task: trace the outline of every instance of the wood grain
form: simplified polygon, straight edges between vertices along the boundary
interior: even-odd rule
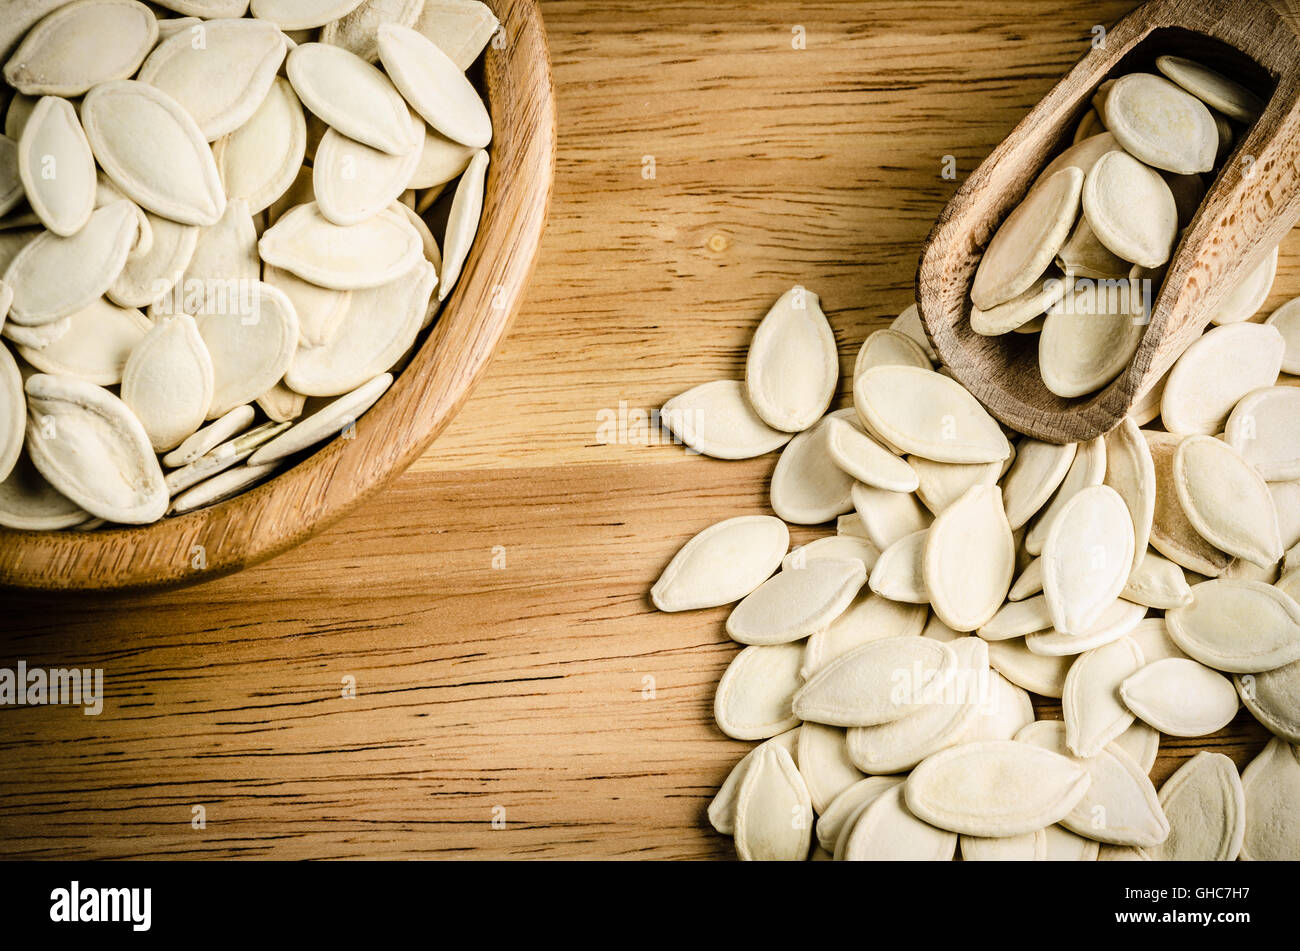
[[[149,525],[90,532],[31,532],[0,528],[0,585],[49,590],[152,588],[220,576],[274,556],[327,526],[408,467],[458,412],[518,310],[535,264],[549,204],[555,157],[555,121],[552,79],[544,32],[534,0],[500,0],[494,5],[502,24],[503,42],[488,45],[482,69],[494,132],[480,227],[454,291],[446,298],[437,320],[395,382],[353,428],[352,438],[338,438],[258,487],[228,501]]]
[[[0,853],[6,856],[239,857],[727,857],[732,847],[702,821],[715,787],[748,745],[724,738],[711,723],[712,688],[737,648],[723,635],[724,610],[669,616],[652,613],[645,593],[680,543],[721,516],[764,511],[773,457],[729,464],[690,455],[678,447],[595,439],[599,412],[653,407],[696,382],[740,373],[748,337],[771,300],[796,281],[821,293],[847,370],[864,335],[908,304],[920,243],[953,190],[1085,49],[1094,22],[1113,23],[1132,3],[777,2],[612,4],[550,0],[543,6],[555,69],[561,133],[553,209],[537,272],[520,318],[464,410],[409,472],[331,529],[268,563],[195,588],[147,595],[4,597],[0,664],[105,666],[109,705],[99,718],[64,708],[0,708]],[[1198,748],[1221,749],[1242,765],[1262,747],[1264,735],[1246,714],[1209,741],[1166,741],[1154,774],[1158,782]],[[1300,293],[1300,238],[1287,238],[1269,308]],[[957,157],[958,181],[940,178],[942,155]],[[806,27],[807,50],[790,49],[791,26]],[[643,155],[657,155],[657,178],[641,178]],[[191,829],[192,806],[206,806],[207,829]],[[340,696],[346,675],[357,678],[357,700]],[[492,828],[493,806],[505,807],[505,828]]]
[[[1025,117],[964,184],[944,210],[926,242],[918,272],[918,307],[939,356],[1000,421],[1036,438],[1057,443],[1087,441],[1119,425],[1139,395],[1159,380],[1190,342],[1208,326],[1216,302],[1300,221],[1300,36],[1263,0],[1151,0],[1117,23]],[[1254,88],[1268,104],[1228,156],[1173,254],[1151,310],[1150,322],[1128,367],[1105,388],[1082,397],[1065,399],[1048,390],[1038,370],[1037,337],[1021,335],[982,336],[971,330],[969,291],[984,247],[1086,111],[1100,82],[1140,69],[1154,70],[1154,58],[1164,53],[1192,57],[1236,77]]]

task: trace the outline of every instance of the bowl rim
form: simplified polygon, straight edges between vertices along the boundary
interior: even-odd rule
[[[494,129],[481,224],[457,284],[419,348],[380,399],[355,423],[352,436],[335,437],[308,457],[246,493],[208,507],[147,525],[82,532],[71,530],[40,532],[0,527],[0,589],[81,591],[144,590],[186,586],[229,574],[280,554],[329,526],[406,470],[455,417],[482,375],[521,306],[536,263],[549,208],[556,160],[556,109],[550,57],[539,5],[533,0],[488,0],[502,26],[485,51],[483,66]]]

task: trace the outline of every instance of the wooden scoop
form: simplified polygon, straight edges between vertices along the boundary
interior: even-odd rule
[[[1037,439],[1058,443],[1090,440],[1120,424],[1137,397],[1160,379],[1187,345],[1203,332],[1217,302],[1300,220],[1300,36],[1271,9],[1257,0],[1149,0],[1107,31],[1104,47],[1093,48],[1028,114],[958,190],[941,213],[924,246],[917,273],[917,304],[927,333],[944,364],[1002,422]],[[971,331],[969,292],[981,253],[1007,214],[1020,202],[1048,160],[1069,144],[1069,133],[1090,106],[1091,97],[1103,80],[1134,71],[1156,72],[1154,59],[1163,54],[1185,55],[1242,83],[1268,105],[1236,144],[1175,250],[1140,346],[1126,370],[1101,391],[1074,399],[1059,398],[1044,386],[1037,367],[1037,336],[1013,333],[985,338]]]

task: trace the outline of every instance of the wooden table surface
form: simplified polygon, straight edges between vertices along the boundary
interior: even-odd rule
[[[683,540],[720,517],[766,511],[766,482],[775,457],[728,463],[692,456],[638,425],[641,415],[692,384],[741,374],[748,337],[772,300],[795,282],[818,291],[835,330],[845,373],[862,339],[909,303],[919,244],[958,183],[1086,48],[1093,25],[1113,22],[1132,2],[728,2],[556,0],[542,4],[552,44],[561,133],[554,202],[541,260],[523,312],[480,388],[448,431],[409,472],[362,510],[296,550],[231,578],[154,596],[3,597],[0,665],[103,667],[107,702],[97,718],[68,707],[0,708],[0,855],[7,857],[620,857],[697,858],[730,856],[730,842],[708,829],[703,810],[730,766],[750,746],[724,738],[712,721],[713,686],[737,648],[723,634],[724,609],[669,616],[654,613],[645,592]],[[1219,736],[1163,747],[1157,783],[1195,748],[1220,748],[1242,763],[1261,747],[1264,735],[1245,714]],[[1300,236],[1286,241],[1270,307],[1300,292]],[[946,155],[955,157],[958,181],[940,176]]]

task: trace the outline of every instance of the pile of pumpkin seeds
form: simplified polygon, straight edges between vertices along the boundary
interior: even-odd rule
[[[0,23],[4,126],[0,154],[0,525],[33,531],[149,523],[231,497],[266,479],[353,424],[388,388],[456,283],[479,225],[492,129],[487,107],[465,73],[499,28],[489,8],[475,0],[252,0],[77,0],[13,0]]]
[[[781,450],[770,482],[771,514],[740,514],[703,529],[678,551],[650,593],[665,613],[732,605],[727,634],[742,646],[716,687],[715,722],[732,739],[759,742],[733,768],[707,810],[712,826],[733,839],[741,859],[1058,860],[1300,859],[1300,390],[1286,374],[1300,372],[1300,298],[1260,322],[1257,312],[1272,285],[1272,268],[1186,350],[1116,429],[1088,443],[1054,446],[1003,428],[935,359],[913,305],[862,344],[853,372],[853,406],[830,412],[838,384],[837,345],[817,295],[799,286],[781,297],[756,328],[743,379],[706,382],[666,402],[662,420],[689,448],[718,459],[746,459]],[[1150,777],[1162,736],[1206,737],[1228,725],[1243,705],[1275,737],[1241,774],[1225,754],[1200,751],[1156,789]],[[1161,67],[1200,96],[1233,87],[1199,67],[1181,62]],[[791,551],[789,526],[833,523],[836,531]],[[1060,699],[1063,720],[1037,720],[1032,696]],[[1122,114],[1105,108],[1091,123]]]
[[[1158,73],[1135,72],[1101,83],[1075,133],[1073,143],[1043,169],[1027,194],[1002,223],[982,255],[970,293],[972,330],[982,335],[1037,334],[1038,367],[1045,386],[1058,397],[1077,398],[1102,389],[1122,372],[1138,349],[1167,266],[1182,230],[1189,224],[1213,179],[1246,129],[1259,116],[1264,104],[1246,88],[1192,61],[1176,56],[1159,56],[1155,62]],[[1218,325],[1245,321],[1263,305],[1277,268],[1277,251],[1274,247],[1227,293],[1211,319]]]

